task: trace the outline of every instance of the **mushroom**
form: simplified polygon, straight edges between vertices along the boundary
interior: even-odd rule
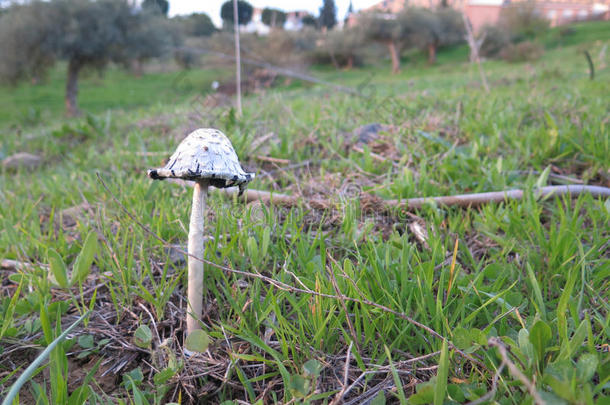
[[[161,168],[148,170],[148,176],[152,179],[162,180],[168,178],[177,178],[195,181],[192,210],[190,220],[188,246],[188,296],[187,329],[185,338],[194,331],[201,328],[198,321],[202,318],[203,287],[203,270],[204,245],[203,233],[204,227],[204,214],[209,185],[219,188],[238,186],[241,194],[248,183],[255,177],[255,173],[246,173],[240,166],[237,155],[230,141],[221,131],[211,128],[202,128],[190,133],[180,144],[165,166]]]

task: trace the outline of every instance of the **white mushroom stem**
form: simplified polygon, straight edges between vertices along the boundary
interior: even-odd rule
[[[204,257],[204,215],[209,184],[207,180],[200,180],[195,183],[193,195],[193,202],[189,228],[188,249],[188,295],[187,318],[187,335],[194,331],[201,328],[199,322],[202,316],[203,290],[204,267],[202,261]]]

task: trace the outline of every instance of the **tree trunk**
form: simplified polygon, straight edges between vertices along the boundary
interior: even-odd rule
[[[141,78],[143,74],[143,63],[141,59],[135,59],[132,63],[132,72],[136,78]]]
[[[354,57],[353,55],[349,55],[347,61],[346,70],[351,70],[353,68],[354,62]]]
[[[429,44],[428,47],[428,62],[431,66],[432,65],[436,63],[436,51],[437,47],[436,44]]]
[[[398,52],[396,45],[394,41],[391,41],[387,43],[390,52],[392,63],[392,74],[396,74],[400,72],[400,60]]]
[[[79,113],[77,104],[78,84],[78,75],[81,68],[81,64],[77,61],[73,60],[70,60],[68,65],[67,78],[65,100],[66,114],[71,117],[75,116]]]

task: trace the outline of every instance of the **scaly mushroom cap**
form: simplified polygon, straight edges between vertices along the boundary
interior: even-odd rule
[[[255,173],[246,173],[241,167],[236,153],[230,141],[221,131],[211,128],[204,128],[196,130],[187,136],[180,144],[175,152],[170,158],[167,164],[162,168],[148,170],[148,176],[153,179],[178,178],[195,181],[207,179],[211,185],[220,188],[238,186],[242,192],[247,183],[255,177]]]

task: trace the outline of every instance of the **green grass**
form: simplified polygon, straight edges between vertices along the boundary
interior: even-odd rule
[[[360,89],[362,97],[319,86],[274,90],[244,99],[244,115],[238,119],[232,109],[203,107],[193,95],[167,101],[150,90],[124,109],[110,109],[111,91],[89,115],[76,120],[54,119],[27,126],[22,135],[11,129],[0,140],[4,156],[24,150],[45,157],[38,170],[0,173],[0,257],[32,263],[28,270],[3,270],[0,307],[0,386],[4,391],[22,370],[12,375],[14,364],[25,364],[84,312],[93,310],[75,336],[58,346],[48,373],[39,373],[21,394],[24,403],[53,396],[89,398],[90,403],[190,401],[190,395],[212,403],[235,399],[251,402],[327,402],[365,373],[343,399],[361,402],[374,397],[392,403],[468,403],[489,392],[495,372],[500,368],[494,404],[533,403],[525,383],[502,366],[500,352],[488,340],[497,337],[510,351],[509,358],[547,403],[604,403],[609,397],[610,210],[607,202],[584,195],[574,200],[555,198],[537,202],[530,190],[557,178],[540,176],[546,169],[593,184],[608,186],[610,139],[607,118],[608,70],[601,71],[595,81],[588,80],[586,62],[575,46],[549,51],[537,62],[526,64],[483,63],[492,89],[488,95],[480,86],[478,70],[464,63],[430,67],[408,62],[400,75],[391,76],[381,67],[345,72],[313,71],[327,80]],[[251,188],[329,198],[330,209],[301,206],[292,208],[247,206],[212,193],[206,230],[206,260],[205,281],[204,330],[211,338],[209,353],[187,360],[180,355],[185,302],[185,264],[172,264],[167,247],[131,219],[97,180],[98,171],[113,193],[135,218],[168,243],[186,246],[191,189],[146,178],[145,169],[160,165],[192,125],[218,127],[229,135],[244,166],[258,173]],[[340,192],[352,187],[389,199],[521,188],[528,190],[523,201],[489,205],[469,210],[428,206],[413,214],[372,212],[355,195]],[[349,148],[345,134],[371,121],[395,126],[374,149],[389,159],[383,162]],[[263,155],[311,165],[283,171],[256,158]],[[85,277],[69,278],[70,271],[83,268],[92,247],[88,235],[97,240],[96,256]],[[119,371],[112,384],[96,383],[107,369]],[[64,287],[55,286],[48,273],[66,271]],[[90,207],[69,219],[64,210],[85,203]],[[428,233],[423,243],[411,229],[416,222]],[[450,345],[404,317],[429,327],[449,341]],[[276,135],[255,149],[253,141],[271,132]],[[227,268],[267,277],[246,277]],[[603,43],[588,44],[596,56]],[[83,88],[81,107],[90,93]],[[344,375],[348,346],[350,363]],[[347,296],[344,300],[319,295]],[[476,359],[468,360],[456,348]]]
[[[80,76],[78,104],[83,111],[97,114],[113,109],[130,110],[157,104],[168,104],[183,103],[185,99],[197,94],[206,94],[211,91],[211,83],[215,80],[222,80],[228,73],[220,69],[181,71],[158,73],[150,73],[139,77],[114,67],[101,73],[94,71],[86,71]],[[0,127],[10,124],[23,123],[38,123],[60,117],[64,112],[65,73],[66,65],[62,63],[50,71],[40,84],[34,85],[26,82],[13,87],[4,86],[0,88]]]
[[[587,22],[571,24],[569,26],[555,27],[547,31],[541,39],[542,43],[547,47],[572,46],[582,44],[585,48],[592,43],[602,41],[610,35],[610,27],[607,21],[595,21],[593,22]]]

